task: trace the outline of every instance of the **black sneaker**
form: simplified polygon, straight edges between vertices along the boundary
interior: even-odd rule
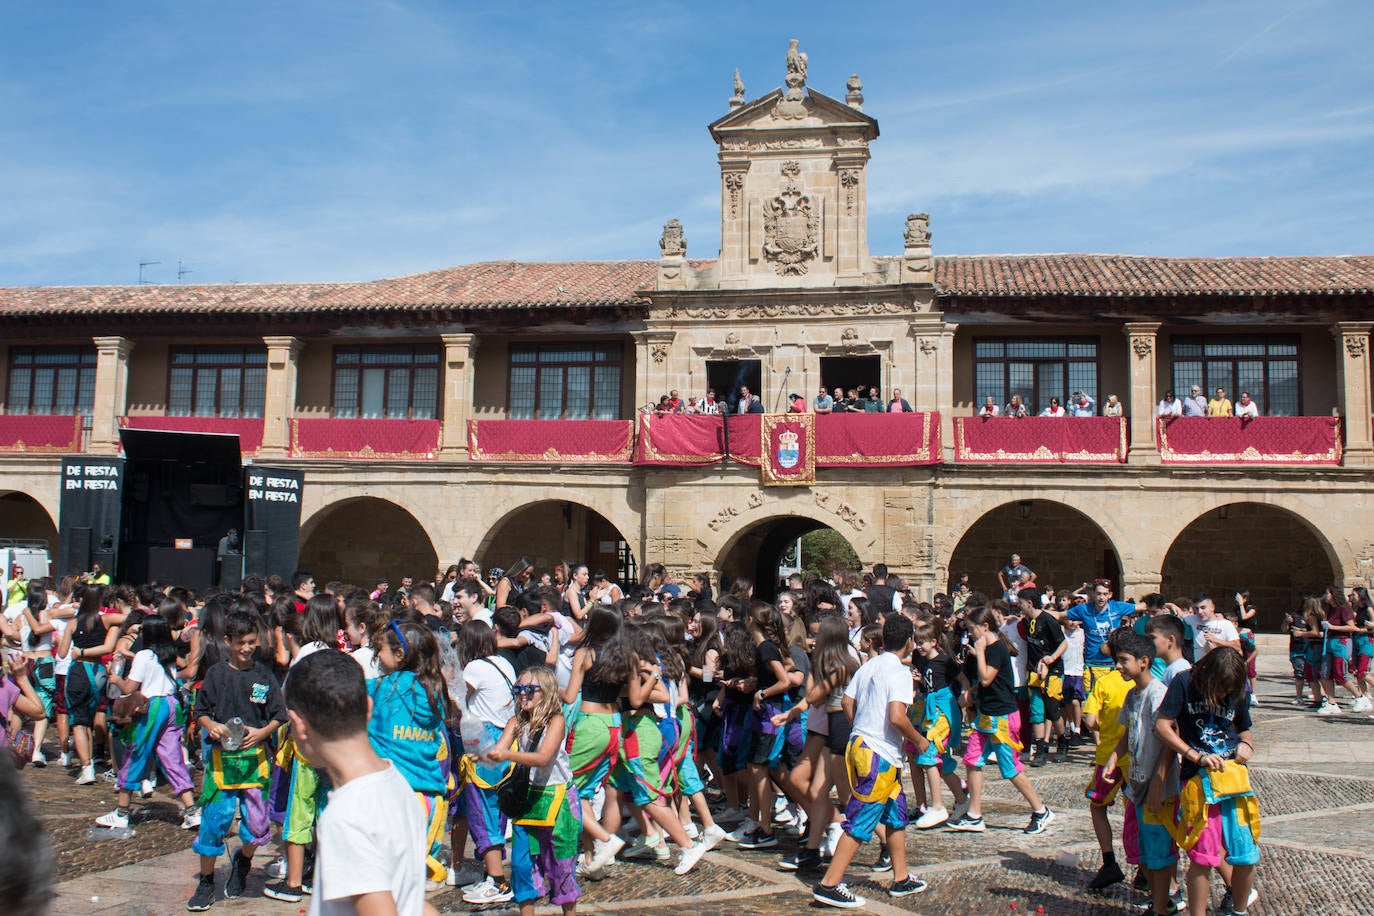
[[[964,832],[983,832],[987,829],[981,816],[971,816],[965,813],[956,820],[949,822],[947,826],[950,830]]]
[[[893,897],[904,897],[920,893],[927,889],[927,883],[910,875],[907,878],[899,882],[894,882],[889,891],[889,895]]]
[[[757,830],[745,836],[737,845],[740,850],[756,850],[776,847],[778,843],[776,836],[772,833],[765,833],[761,830]]]
[[[803,848],[796,853],[781,859],[777,866],[780,870],[789,871],[812,871],[820,869],[822,861],[819,850],[807,849]]]
[[[1068,742],[1071,747],[1080,747],[1083,743],[1083,738],[1080,732],[1075,732],[1068,733]]]
[[[1149,881],[1142,868],[1138,868],[1133,880],[1132,885],[1135,890],[1142,891],[1149,891]]]
[[[210,909],[215,900],[215,886],[213,874],[209,876],[200,876],[196,890],[186,904],[187,910],[193,912],[202,912]]]
[[[813,886],[813,899],[820,903],[839,908],[860,908],[866,905],[866,899],[851,892],[845,883],[841,882],[833,887],[828,887],[819,883]]]
[[[891,871],[893,866],[890,855],[887,851],[882,851],[871,867],[871,871],[876,874],[879,874]]]
[[[1046,743],[1037,741],[1034,745],[1034,750],[1030,765],[1033,767],[1044,767],[1048,762],[1048,747]]]
[[[303,866],[301,890],[304,895],[311,895],[313,892],[313,882],[315,870],[316,858],[312,849],[307,849]]]
[[[1062,736],[1058,739],[1057,747],[1056,762],[1062,764],[1068,762],[1069,750],[1069,743],[1066,737]]]
[[[276,900],[287,902],[299,902],[303,896],[301,887],[288,885],[287,880],[283,879],[277,882],[265,885],[263,891],[264,896]]]
[[[1049,824],[1053,822],[1055,818],[1054,813],[1046,806],[1039,812],[1033,812],[1029,822],[1023,832],[1028,835],[1037,835],[1045,832]]]
[[[1090,883],[1089,890],[1102,890],[1125,879],[1124,873],[1116,862],[1105,862]]]
[[[1234,911],[1233,900],[1233,895],[1231,887],[1224,885],[1225,889],[1216,912],[1220,914],[1229,914]]]
[[[251,860],[245,858],[237,850],[231,860],[229,873],[224,890],[224,898],[229,899],[234,899],[242,896],[246,886],[246,880],[252,865]]]

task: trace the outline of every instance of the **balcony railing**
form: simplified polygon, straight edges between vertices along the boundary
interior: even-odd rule
[[[471,420],[468,424],[468,456],[471,461],[579,464],[629,463],[632,455],[633,423],[627,420]]]
[[[290,422],[290,455],[296,457],[377,460],[433,460],[439,448],[441,425],[440,420],[311,418],[293,418]]]
[[[240,452],[247,457],[254,457],[260,449],[263,437],[264,420],[260,418],[235,418],[168,416],[127,416],[120,418],[120,426],[124,428],[146,430],[237,435],[239,439]]]
[[[955,417],[955,461],[962,463],[1125,463],[1129,444],[1127,420],[1123,417],[1019,417]]]
[[[0,453],[27,453],[56,454],[80,452],[82,444],[82,417],[73,415],[33,415],[11,414],[0,416]]]
[[[1158,420],[1157,438],[1161,461],[1168,463],[1218,464],[1275,464],[1340,465],[1343,451],[1341,419],[1333,416],[1309,416],[1305,417],[1261,417],[1249,419],[1230,417],[1184,417]]]

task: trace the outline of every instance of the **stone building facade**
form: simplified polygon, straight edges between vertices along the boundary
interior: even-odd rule
[[[904,244],[900,257],[869,255],[866,166],[880,134],[853,76],[837,100],[807,86],[806,58],[793,43],[780,88],[749,101],[738,81],[726,114],[708,127],[720,162],[721,250],[707,261],[687,257],[691,227],[667,221],[656,259],[617,262],[481,263],[370,283],[0,289],[0,383],[6,385],[0,422],[0,537],[58,537],[59,452],[23,442],[25,423],[53,414],[83,417],[80,450],[115,454],[121,426],[191,414],[207,421],[245,416],[260,440],[252,460],[305,471],[300,562],[322,580],[409,572],[419,576],[466,555],[490,567],[530,553],[540,565],[578,559],[624,574],[633,560],[758,578],[788,540],[822,525],[842,533],[866,564],[883,561],[930,595],[963,570],[986,586],[1013,550],[1057,586],[1109,575],[1124,593],[1250,590],[1271,623],[1307,588],[1369,581],[1374,539],[1365,527],[1372,470],[1369,335],[1374,320],[1374,257],[1180,259],[1084,255],[937,256],[928,215],[874,228]],[[873,385],[939,417],[942,462],[909,466],[820,469],[812,487],[766,488],[749,466],[664,467],[551,460],[476,461],[469,453],[468,422],[531,417],[628,419],[669,390],[693,396],[748,380],[771,412],[793,391],[810,400],[821,385]],[[1123,461],[959,460],[959,431],[989,394],[1002,405],[1008,392],[1033,393],[1036,409],[1089,383],[1099,408],[1114,393],[1125,407]],[[1155,413],[1162,391],[1193,379],[1257,388],[1265,411],[1324,430],[1340,415],[1338,460],[1256,455],[1243,441],[1190,462],[1163,461]],[[377,440],[347,456],[300,447],[298,420],[349,422],[369,416],[434,424],[437,440],[429,451],[398,452]]]

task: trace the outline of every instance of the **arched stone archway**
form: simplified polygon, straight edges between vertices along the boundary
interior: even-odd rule
[[[379,575],[398,583],[401,576],[410,574],[417,581],[432,579],[438,568],[438,558],[430,537],[417,519],[406,509],[390,501],[374,497],[354,497],[325,505],[302,525],[298,567],[312,574],[320,585],[333,580],[364,586],[371,585]]]
[[[804,534],[823,529],[832,530],[843,537],[844,533],[816,518],[803,515],[778,515],[754,521],[734,534],[720,551],[715,563],[720,578],[719,585],[723,591],[737,578],[746,577],[754,583],[756,597],[771,601],[778,591],[778,570],[782,559]],[[854,544],[846,538],[852,549]]]
[[[1286,611],[1295,608],[1302,595],[1342,582],[1343,572],[1338,555],[1322,533],[1305,518],[1287,509],[1264,503],[1239,502],[1222,505],[1195,518],[1173,539],[1161,567],[1162,592],[1169,598],[1207,591],[1220,609],[1229,609],[1235,591],[1250,590],[1252,603],[1259,610],[1258,629],[1273,629],[1280,624]]]
[[[568,500],[540,500],[519,506],[509,511],[489,528],[477,549],[475,559],[485,570],[495,566],[507,568],[521,556],[530,556],[538,574],[549,571],[560,563],[586,563],[591,572],[603,571],[611,579],[625,583],[637,580],[638,570],[632,542],[604,515],[589,506]]]
[[[1038,585],[1074,589],[1086,581],[1098,578],[1110,578],[1119,595],[1122,565],[1120,554],[1102,527],[1091,517],[1074,508],[1052,500],[1028,499],[1005,503],[986,512],[967,527],[951,554],[948,568],[951,580],[967,571],[975,589],[995,597],[1001,592],[997,573],[1008,561],[1011,554],[1019,552],[1025,565],[1036,572]]]
[[[22,491],[9,491],[0,494],[0,539],[40,540],[47,542],[50,559],[56,561],[58,545],[58,529],[48,510],[34,497]]]

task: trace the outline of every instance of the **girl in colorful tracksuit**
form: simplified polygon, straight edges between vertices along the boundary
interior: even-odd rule
[[[412,623],[393,621],[370,637],[383,676],[369,682],[368,690],[374,704],[368,734],[376,754],[393,762],[419,797],[427,815],[427,860],[430,880],[443,881],[447,870],[437,857],[443,845],[447,821],[450,772],[446,724],[450,707],[446,684],[440,665],[439,647],[433,632]]]

